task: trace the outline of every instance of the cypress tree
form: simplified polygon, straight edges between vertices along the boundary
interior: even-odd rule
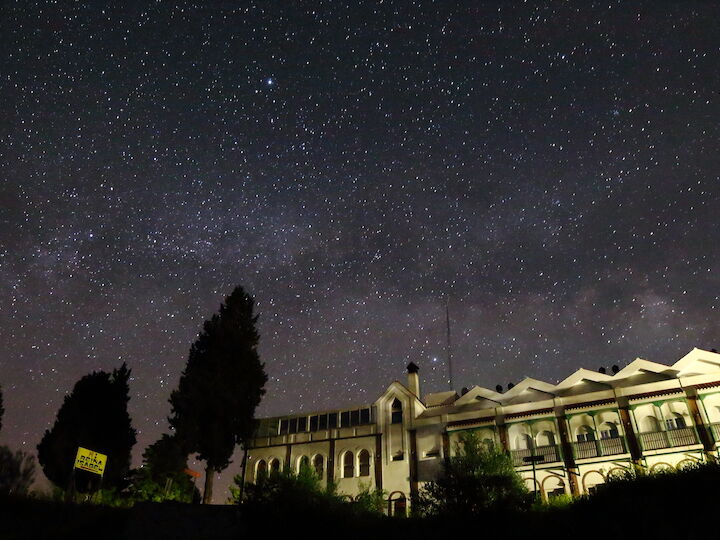
[[[92,473],[72,469],[79,446],[108,455],[103,478],[103,485],[107,487],[123,487],[130,468],[131,450],[136,441],[136,433],[131,424],[131,420],[127,410],[130,371],[124,363],[110,374],[104,371],[94,372],[81,378],[75,385],[72,392],[66,396],[52,428],[46,431],[37,449],[39,462],[47,478],[57,486],[63,489],[70,487],[71,474],[75,473],[75,487],[80,491],[87,491],[98,484],[98,477]]]
[[[219,312],[205,322],[197,340],[191,347],[186,367],[182,374],[178,389],[173,392],[170,399],[172,410],[169,422],[187,453],[199,453],[199,458],[206,461],[206,473],[203,503],[211,503],[214,474],[228,467],[235,446],[239,444],[244,447],[254,432],[254,412],[262,397],[267,377],[257,351],[259,336],[256,329],[257,316],[254,312],[254,299],[240,287],[236,287],[221,306]]]

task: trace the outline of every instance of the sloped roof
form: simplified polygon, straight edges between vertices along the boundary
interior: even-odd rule
[[[434,407],[444,405],[448,405],[454,403],[458,399],[458,395],[455,391],[447,391],[429,394],[425,396],[425,403],[426,407]]]
[[[708,351],[696,348],[693,348],[690,352],[673,364],[672,368],[678,372],[678,376],[686,376],[696,374],[702,374],[720,371],[720,354],[715,352]]]

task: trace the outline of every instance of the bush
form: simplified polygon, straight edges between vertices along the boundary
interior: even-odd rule
[[[35,473],[35,458],[32,456],[22,451],[17,451],[13,453],[7,446],[0,446],[0,495],[18,495],[23,496],[27,495],[33,482]]]
[[[489,511],[509,511],[529,508],[532,502],[532,496],[514,468],[509,454],[493,447],[488,447],[482,443],[474,432],[462,432],[455,453],[446,464],[438,479],[426,484],[414,505],[416,513],[425,516],[476,516]]]

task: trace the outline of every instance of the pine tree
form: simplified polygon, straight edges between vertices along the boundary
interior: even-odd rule
[[[98,484],[97,475],[79,470],[72,471],[78,447],[82,447],[108,455],[103,480],[104,487],[123,487],[129,471],[132,448],[136,441],[136,432],[132,427],[127,408],[129,397],[128,383],[130,372],[125,363],[110,374],[104,371],[94,372],[81,378],[75,385],[72,392],[66,396],[52,428],[46,431],[38,447],[38,459],[47,478],[60,488],[65,489],[70,486],[71,475],[75,473],[75,487],[80,491],[85,491]]]
[[[259,336],[256,330],[257,317],[254,313],[254,299],[240,287],[236,287],[220,307],[220,311],[204,323],[203,330],[190,350],[187,365],[181,376],[178,389],[173,392],[170,399],[172,410],[169,422],[188,453],[199,453],[199,458],[206,461],[206,473],[203,503],[211,503],[214,474],[228,467],[235,446],[239,444],[244,447],[254,432],[254,412],[262,397],[267,377],[257,351]]]

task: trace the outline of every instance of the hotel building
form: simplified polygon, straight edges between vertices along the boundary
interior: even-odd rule
[[[463,389],[462,396],[453,391],[421,395],[418,366],[409,364],[406,384],[393,381],[374,403],[361,407],[262,419],[247,456],[245,482],[254,482],[259,475],[287,467],[297,471],[304,462],[314,468],[324,483],[334,482],[340,492],[353,497],[364,486],[381,488],[388,494],[388,513],[403,514],[415,494],[441,471],[443,461],[452,455],[459,432],[475,430],[482,441],[506,448],[527,486],[545,498],[563,494],[580,495],[589,493],[613,474],[636,465],[652,472],[664,469],[679,469],[687,464],[705,461],[720,456],[720,353],[695,349],[670,366],[638,358],[622,369],[592,371],[582,368],[555,385],[528,377],[505,391],[478,387]]]

